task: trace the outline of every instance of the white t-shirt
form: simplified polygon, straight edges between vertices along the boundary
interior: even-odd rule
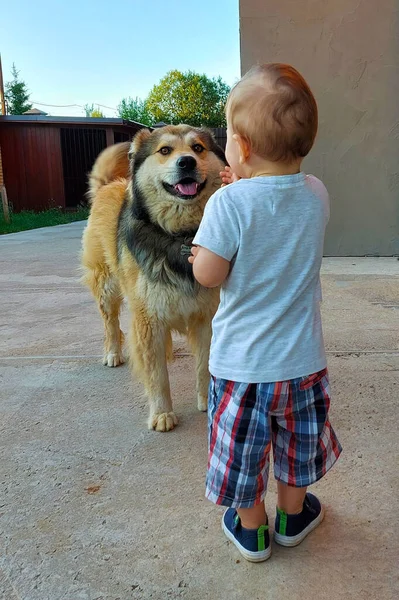
[[[231,271],[221,288],[220,304],[213,321],[213,332],[209,368],[212,375],[218,378],[250,383],[283,381],[312,374],[326,367],[320,310],[321,291],[320,284],[320,270],[323,252],[325,228],[329,218],[329,200],[326,188],[317,178],[300,173],[292,175],[243,179],[220,189],[208,201],[201,224],[194,242],[231,262]]]

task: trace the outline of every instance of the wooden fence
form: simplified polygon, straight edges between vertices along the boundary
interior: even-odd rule
[[[221,146],[223,150],[225,150],[227,138],[226,128],[212,128],[212,130],[216,139],[217,143]]]

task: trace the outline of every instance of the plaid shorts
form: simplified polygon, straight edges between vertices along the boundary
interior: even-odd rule
[[[235,382],[212,377],[210,383],[208,412],[209,454],[206,487],[206,497],[214,503],[227,506],[246,508],[260,503],[266,495],[271,445],[273,448],[275,479],[295,487],[305,487],[322,478],[338,459],[342,449],[328,418],[330,402],[328,372],[324,370],[309,376],[281,382],[252,384]]]

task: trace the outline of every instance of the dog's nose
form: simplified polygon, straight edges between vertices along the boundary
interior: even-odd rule
[[[191,170],[195,169],[197,163],[194,157],[190,155],[186,155],[178,158],[177,163],[176,163],[179,168],[185,170]]]

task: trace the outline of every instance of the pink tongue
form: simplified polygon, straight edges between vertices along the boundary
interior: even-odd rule
[[[179,193],[183,195],[193,196],[196,195],[197,191],[198,184],[195,182],[191,183],[179,183],[175,186]]]

